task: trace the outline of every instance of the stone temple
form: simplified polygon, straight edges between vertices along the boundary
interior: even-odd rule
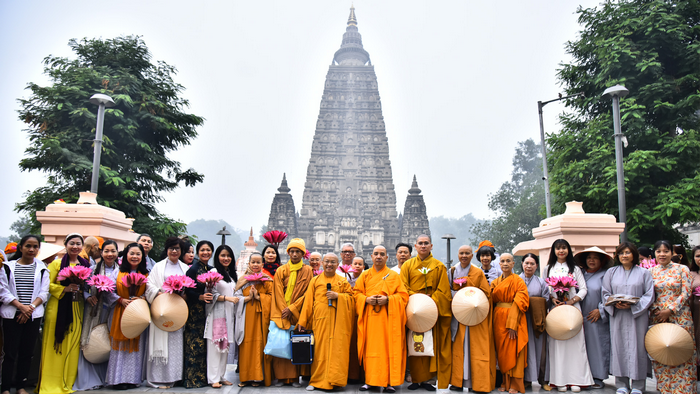
[[[295,213],[295,205],[285,175],[273,201],[268,223],[268,230],[280,230],[289,233],[289,239],[299,237],[305,240],[308,249],[322,253],[339,251],[342,244],[348,242],[354,244],[357,254],[368,258],[375,245],[385,245],[390,253],[390,265],[395,264],[393,248],[399,241],[413,244],[418,235],[430,232],[426,207],[415,177],[406,202],[404,214],[400,215],[397,211],[388,142],[376,75],[368,53],[363,47],[353,6],[340,49],[336,52],[327,74],[308,167],[300,212]]]

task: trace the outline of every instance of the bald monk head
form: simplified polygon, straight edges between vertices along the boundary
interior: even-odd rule
[[[503,276],[505,277],[509,276],[512,272],[514,265],[514,257],[509,253],[505,253],[500,256],[500,263],[501,271],[503,272]]]
[[[385,246],[378,245],[373,249],[372,256],[373,266],[376,271],[381,271],[386,265],[388,259],[388,255]]]
[[[432,246],[430,235],[422,234],[418,236],[415,246],[419,258],[422,260],[426,259],[430,255],[433,245]]]
[[[99,246],[99,241],[96,237],[90,236],[85,239],[84,244],[83,250],[91,257],[95,260],[101,256],[101,252]]]
[[[324,275],[330,278],[335,276],[339,261],[338,256],[334,253],[328,253],[323,256],[323,267]]]
[[[314,252],[310,254],[309,259],[309,266],[315,271],[316,271],[322,268],[321,267],[322,256],[319,252]]]
[[[473,257],[473,251],[471,246],[467,245],[463,245],[459,247],[458,252],[458,257],[460,264],[462,268],[466,268],[470,263]]]

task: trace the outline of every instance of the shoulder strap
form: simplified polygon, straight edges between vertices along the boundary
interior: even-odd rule
[[[5,272],[7,278],[9,283],[10,277],[10,273],[11,275],[10,268],[7,264],[3,263],[3,268]]]

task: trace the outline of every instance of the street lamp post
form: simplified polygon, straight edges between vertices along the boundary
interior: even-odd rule
[[[231,235],[231,233],[230,232],[226,230],[226,226],[224,226],[221,230],[216,233],[216,235],[221,235],[222,238],[221,245],[225,245],[225,238],[227,235]]]
[[[622,140],[624,136],[621,131],[620,102],[620,98],[625,97],[630,91],[623,86],[616,85],[605,90],[602,97],[612,97],[613,106],[612,104],[615,145],[615,150],[617,174],[618,197],[619,215],[619,222],[626,224],[621,236],[621,242],[627,241],[626,212],[625,185],[624,177]]]
[[[94,142],[94,152],[91,185],[91,193],[97,193],[98,189],[99,169],[100,165],[103,130],[105,107],[112,107],[116,105],[112,98],[104,94],[95,94],[88,100],[93,104],[98,105],[98,110],[96,130],[96,134]]]
[[[548,169],[546,151],[545,137],[543,119],[543,107],[549,103],[583,95],[583,93],[578,93],[568,96],[563,96],[560,94],[558,98],[543,102],[541,101],[537,101],[539,118],[541,142],[541,148],[543,160],[543,179],[545,187],[545,194],[546,212],[547,218],[551,217],[551,200],[548,175]]]
[[[456,237],[452,234],[446,234],[441,237],[441,238],[446,240],[447,244],[447,259],[446,263],[447,263],[448,270],[451,266],[452,261],[451,258],[450,243],[452,239],[456,239]]]

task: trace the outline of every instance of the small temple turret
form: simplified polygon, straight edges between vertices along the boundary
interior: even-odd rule
[[[405,203],[403,216],[401,222],[401,228],[400,232],[401,242],[405,242],[411,244],[415,243],[417,237],[422,234],[431,235],[429,225],[429,221],[423,196],[420,194],[421,190],[418,186],[416,176],[414,175],[411,187],[408,191],[408,195]]]

